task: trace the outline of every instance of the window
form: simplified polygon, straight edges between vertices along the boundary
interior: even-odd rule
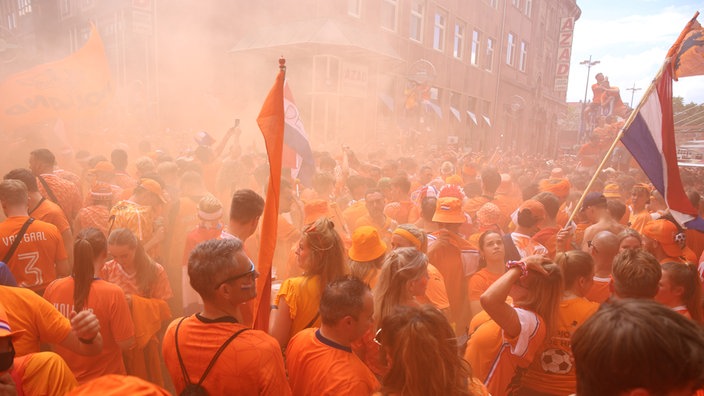
[[[411,7],[409,34],[410,39],[418,42],[422,42],[425,6],[424,1],[414,0]]]
[[[513,6],[519,8],[520,6],[520,0],[512,0],[512,2]]]
[[[31,0],[18,0],[18,8],[19,16],[22,16],[28,14],[32,12],[32,9]]]
[[[8,30],[12,30],[17,28],[17,23],[16,14],[13,12],[11,12],[7,14],[7,22]]]
[[[72,12],[71,8],[71,4],[70,0],[60,0],[59,3],[60,15],[62,19],[65,19],[71,16],[71,12]]]
[[[361,0],[349,0],[347,1],[348,5],[347,9],[348,15],[359,18],[360,16],[361,18]]]
[[[398,0],[383,0],[381,4],[381,26],[386,29],[393,31],[397,31],[397,18]]]
[[[519,70],[524,72],[526,71],[527,55],[527,44],[525,41],[521,41],[520,45],[519,66]]]
[[[433,48],[439,51],[444,51],[445,45],[445,35],[447,20],[447,11],[440,9],[438,9],[435,14],[434,23],[434,27]]]
[[[507,37],[506,60],[506,64],[511,65],[515,64],[514,63],[515,53],[516,39],[514,34],[512,33],[508,33]]]
[[[454,37],[453,54],[455,58],[462,59],[464,56],[465,34],[466,28],[466,23],[458,20],[455,24]]]
[[[524,0],[524,12],[526,16],[530,18],[532,13],[532,0]]]
[[[486,47],[486,53],[484,61],[484,68],[488,71],[492,71],[493,69],[494,47],[495,43],[494,45],[495,40],[492,38],[487,38]]]
[[[470,63],[474,65],[479,65],[479,57],[481,35],[479,31],[474,30],[472,34],[472,39],[470,59]]]
[[[489,5],[494,8],[496,9],[497,8],[498,0],[488,0]]]

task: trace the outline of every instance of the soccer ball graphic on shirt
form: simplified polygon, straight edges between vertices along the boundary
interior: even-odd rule
[[[548,349],[541,355],[541,364],[544,371],[555,374],[565,374],[569,373],[573,365],[572,358],[569,353],[561,349]]]

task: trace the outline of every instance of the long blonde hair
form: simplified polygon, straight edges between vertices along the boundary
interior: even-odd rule
[[[406,297],[406,284],[411,280],[416,279],[424,274],[427,269],[428,259],[426,255],[415,248],[408,247],[394,250],[387,257],[382,267],[380,275],[374,291],[375,309],[376,323],[380,323],[384,317],[392,313],[395,307],[400,305]]]
[[[306,226],[301,237],[305,239],[310,249],[310,262],[304,275],[309,279],[316,275],[320,277],[320,285],[322,291],[332,281],[348,273],[347,267],[345,261],[346,256],[341,238],[335,230],[333,222],[326,218],[322,217]]]

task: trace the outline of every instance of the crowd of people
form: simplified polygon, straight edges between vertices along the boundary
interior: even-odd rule
[[[260,220],[264,209],[268,171],[265,155],[242,153],[237,143],[238,129],[232,128],[218,141],[201,133],[189,155],[174,155],[142,145],[137,157],[121,147],[105,154],[82,151],[59,161],[50,149],[38,148],[29,153],[28,166],[7,170],[0,185],[0,202],[5,216],[0,228],[0,395],[176,394],[247,395],[543,395],[704,394],[704,337],[701,284],[704,272],[704,232],[683,228],[668,211],[663,199],[638,169],[614,164],[589,184],[594,166],[569,156],[549,160],[500,152],[467,154],[433,149],[394,159],[383,151],[371,153],[366,161],[347,147],[339,153],[315,153],[316,171],[310,186],[286,175],[280,184],[280,206],[272,272],[271,312],[268,331],[253,329],[259,272]],[[688,169],[682,175],[691,203],[704,214],[703,177]]]

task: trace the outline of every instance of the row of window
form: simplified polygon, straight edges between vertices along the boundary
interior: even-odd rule
[[[491,37],[483,37],[483,33],[477,30],[471,30],[471,43],[469,47],[469,54],[466,54],[466,44],[468,31],[466,22],[457,18],[452,27],[452,55],[456,58],[462,60],[468,59],[471,64],[492,72],[496,40]],[[522,73],[526,71],[528,48],[527,42],[518,40],[515,34],[508,32],[507,41],[506,64],[518,68]],[[426,0],[412,0],[411,5],[409,27],[409,39],[419,43],[424,43]],[[443,53],[447,46],[446,39],[449,27],[449,15],[448,11],[438,7],[433,15],[432,38],[432,48]],[[393,31],[397,31],[398,7],[399,0],[382,0],[380,14],[382,28]],[[348,0],[348,14],[357,17],[361,16],[361,0]],[[532,11],[532,0],[512,0],[513,5],[520,8],[529,16]],[[496,0],[489,0],[489,5],[496,8]]]

